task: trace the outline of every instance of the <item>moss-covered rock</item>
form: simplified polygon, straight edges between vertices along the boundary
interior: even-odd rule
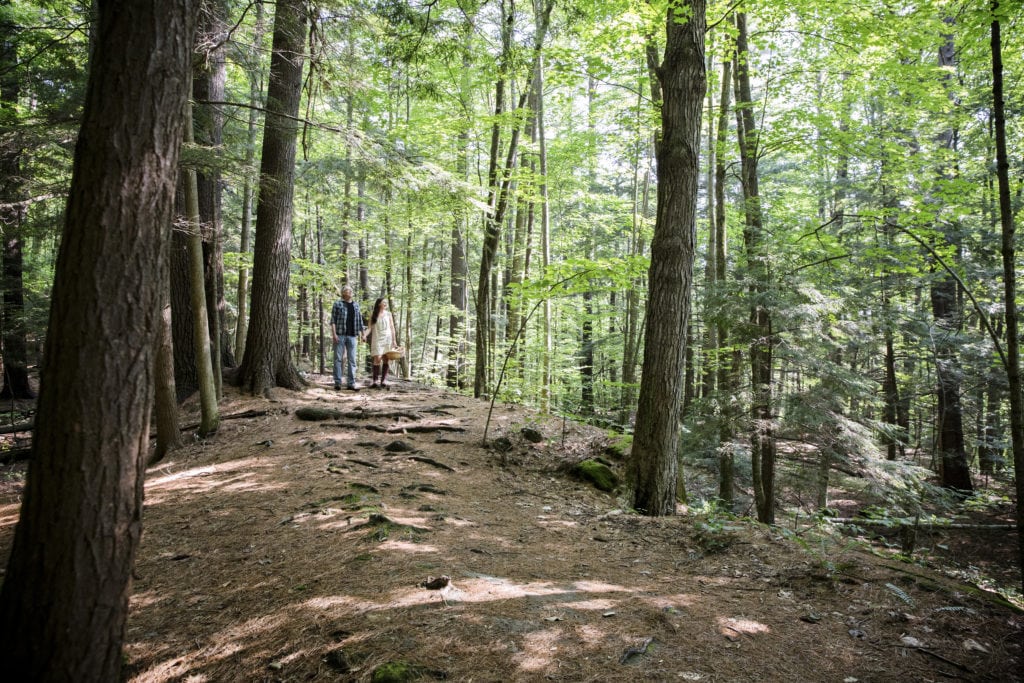
[[[573,474],[579,478],[593,485],[601,491],[612,492],[619,486],[619,478],[610,467],[596,460],[588,459],[576,464],[572,470]]]
[[[405,662],[399,661],[393,661],[378,666],[373,672],[371,676],[372,683],[404,683],[418,678],[419,674],[416,667]]]
[[[544,441],[545,437],[539,430],[531,427],[524,427],[521,431],[523,438],[530,443],[540,443]]]

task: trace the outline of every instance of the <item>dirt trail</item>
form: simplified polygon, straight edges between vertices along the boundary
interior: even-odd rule
[[[693,515],[651,520],[624,512],[622,500],[567,477],[564,465],[604,452],[604,436],[595,429],[544,419],[521,408],[497,407],[489,434],[507,439],[504,454],[481,447],[487,403],[399,381],[388,391],[334,392],[323,377],[305,392],[281,392],[273,403],[230,392],[221,408],[224,415],[259,409],[268,415],[223,421],[219,434],[175,454],[148,473],[144,526],[127,634],[129,681],[367,681],[387,663],[404,662],[424,680],[481,681],[1020,681],[1024,617],[935,573],[832,544],[787,539],[780,531],[742,522],[712,522]],[[17,509],[14,492],[0,498],[0,550],[7,556]],[[323,421],[299,420],[295,411],[305,407],[333,408],[337,414]],[[546,440],[534,445],[521,436],[523,427],[537,428]]]

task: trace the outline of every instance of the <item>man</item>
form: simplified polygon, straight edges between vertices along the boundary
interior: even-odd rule
[[[342,357],[344,352],[346,359],[346,380],[347,390],[358,391],[355,382],[355,376],[358,340],[363,335],[364,325],[358,302],[352,301],[353,290],[348,284],[342,288],[341,299],[333,304],[331,316],[331,327],[334,346],[334,363],[333,374],[335,390],[341,390],[342,370]]]

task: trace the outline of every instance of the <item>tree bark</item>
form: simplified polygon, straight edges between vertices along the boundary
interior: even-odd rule
[[[1007,377],[1009,386],[1011,434],[1015,478],[1018,539],[1018,566],[1022,573],[1022,588],[1024,588],[1024,533],[1020,532],[1024,525],[1024,401],[1020,370],[1016,281],[1015,244],[1014,240],[1015,230],[1009,182],[1009,165],[1006,136],[1005,105],[1003,90],[1003,67],[1001,45],[1001,25],[998,14],[1000,7],[998,0],[992,2],[993,17],[990,41],[992,55],[994,128],[996,140],[996,170],[998,189],[1001,232],[1001,249],[1003,266],[1007,356]]]
[[[267,395],[276,386],[299,390],[304,384],[290,359],[288,313],[295,159],[297,140],[297,117],[300,100],[307,25],[307,6],[303,0],[278,0],[276,6],[257,212],[252,291],[252,307],[245,354],[237,375],[239,385],[251,393]]]
[[[187,168],[182,171],[184,178],[183,186],[187,220],[190,301],[192,314],[192,338],[200,399],[201,422],[198,435],[205,437],[215,433],[219,424],[217,383],[215,373],[219,366],[216,362],[208,321],[207,292],[204,276],[204,261],[202,237],[200,223],[198,181],[195,169]],[[190,108],[186,120],[185,142],[193,143],[193,130]]]
[[[544,86],[545,74],[544,57],[541,51],[535,60],[533,85],[535,102],[535,114],[538,156],[537,160],[540,179],[538,191],[540,214],[541,270],[546,274],[551,261],[550,218],[549,190],[547,180],[548,163],[546,133]],[[543,341],[544,355],[542,361],[540,397],[540,409],[545,412],[550,409],[552,377],[551,357],[552,353],[551,310],[550,298],[545,297],[543,304]],[[539,30],[543,15],[542,4],[545,0],[534,0],[534,12]]]
[[[718,314],[714,322],[716,329],[717,386],[720,399],[718,439],[719,481],[719,498],[726,509],[731,511],[734,502],[735,456],[732,441],[735,435],[734,424],[736,420],[734,398],[737,394],[736,372],[739,366],[739,361],[726,355],[729,344],[729,329],[724,315]],[[722,66],[722,85],[718,125],[716,133],[715,178],[714,183],[715,213],[714,233],[715,294],[723,298],[726,276],[727,235],[726,228],[725,193],[726,170],[725,153],[729,122],[730,100],[733,76],[731,59],[724,59]]]
[[[149,424],[153,395],[154,348],[160,323],[163,245],[170,227],[179,150],[185,124],[195,9],[192,0],[169,3],[146,0],[98,1],[97,32],[60,251],[57,259],[49,327],[44,355],[33,452],[20,517],[0,597],[0,642],[4,643],[4,674],[12,680],[115,681],[121,678],[123,640],[133,564],[141,531],[144,462],[149,446]]]
[[[196,362],[192,323],[194,316],[190,288],[190,265],[188,247],[187,221],[184,194],[184,174],[180,174],[176,196],[176,220],[171,234],[169,254],[171,319],[172,323],[172,345],[174,357],[174,375],[177,398],[179,402],[196,392],[199,386],[199,377]]]
[[[464,388],[466,379],[464,369],[466,350],[466,335],[465,324],[468,306],[467,286],[469,275],[466,248],[466,236],[469,220],[468,209],[460,207],[453,214],[450,235],[450,278],[449,295],[450,311],[448,323],[448,346],[445,384],[451,388]],[[462,46],[462,70],[459,87],[460,110],[466,113],[464,124],[458,135],[458,148],[456,162],[456,171],[459,179],[469,183],[470,128],[471,96],[471,41],[473,33],[473,15],[467,15]]]
[[[2,330],[3,382],[0,399],[34,399],[36,395],[29,382],[24,296],[22,224],[25,212],[22,194],[21,149],[20,135],[13,133],[5,136],[0,153],[0,228],[3,234],[2,261],[2,311],[0,315],[0,326]],[[8,20],[0,20],[0,126],[11,130],[18,117],[18,102],[21,90],[19,81],[16,27]]]
[[[633,506],[641,513],[652,516],[674,514],[677,494],[678,449],[685,355],[685,336],[689,313],[696,222],[702,104],[706,88],[706,70],[704,58],[705,0],[690,0],[682,5],[689,16],[679,16],[671,5],[667,13],[665,58],[657,73],[663,93],[661,137],[657,144],[658,210],[652,243],[643,369],[634,439],[628,469],[633,491]]]
[[[765,524],[774,524],[774,486],[776,446],[774,430],[772,374],[774,342],[771,315],[767,299],[770,279],[760,204],[758,166],[759,142],[752,109],[753,104],[750,84],[746,16],[743,12],[736,14],[737,34],[736,103],[745,221],[743,233],[749,279],[753,282],[750,288],[750,359],[752,392],[751,413],[752,421],[751,444],[752,475],[758,519]]]
[[[169,453],[182,447],[184,443],[181,433],[173,369],[173,354],[171,328],[172,324],[169,298],[161,307],[161,317],[154,359],[155,402],[154,415],[157,433],[155,450],[147,465],[150,466],[160,461]]]
[[[255,148],[257,135],[258,109],[262,87],[262,71],[258,66],[259,49],[264,33],[263,13],[264,3],[256,3],[256,18],[253,45],[249,52],[249,84],[250,88],[246,151],[242,194],[240,242],[239,251],[243,257],[239,266],[237,290],[237,313],[234,343],[235,359],[244,357],[246,341],[248,309],[249,269],[245,259],[248,258],[253,215],[254,187],[253,168],[255,160]]]
[[[958,337],[962,327],[962,307],[958,284],[945,270],[940,270],[933,281],[930,290],[933,318],[938,331],[936,338],[937,422],[937,449],[940,456],[940,477],[942,486],[967,493],[973,490],[965,443],[960,379],[961,371],[957,349],[959,342]],[[954,67],[954,45],[950,34],[939,48],[939,65],[950,68]],[[951,128],[942,131],[939,142],[943,148],[952,151],[954,147],[955,131]],[[959,237],[952,230],[946,231],[947,242],[960,251]],[[955,172],[948,168],[941,168],[940,177],[952,179]]]
[[[223,182],[216,163],[200,165],[196,174],[200,224],[201,222],[206,304],[214,379],[218,399],[222,394],[222,367],[234,367],[235,359],[228,330],[224,280],[222,203]],[[197,144],[207,148],[210,155],[220,154],[223,142],[224,113],[218,103],[225,100],[225,88],[227,76],[226,59],[226,47],[228,34],[227,9],[224,0],[204,0],[198,31],[202,40],[195,61],[193,92],[194,139]]]

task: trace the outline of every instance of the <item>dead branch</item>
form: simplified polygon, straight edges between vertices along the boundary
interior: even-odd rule
[[[409,456],[409,459],[425,463],[446,471],[455,472],[453,468],[445,464],[439,462],[431,458],[422,456]]]
[[[34,420],[22,423],[0,427],[0,435],[11,434],[22,432],[31,432],[34,428]]]
[[[1018,529],[1016,524],[972,524],[941,521],[931,522],[920,522],[896,520],[880,520],[861,518],[837,518],[825,517],[824,520],[834,524],[848,524],[864,526],[872,526],[896,528],[909,527],[930,530],[952,529],[961,530],[1002,531],[1008,530],[1012,531]]]
[[[462,427],[446,425],[417,425],[403,426],[400,425],[387,428],[387,433],[422,433],[445,432],[464,432],[467,430]]]

